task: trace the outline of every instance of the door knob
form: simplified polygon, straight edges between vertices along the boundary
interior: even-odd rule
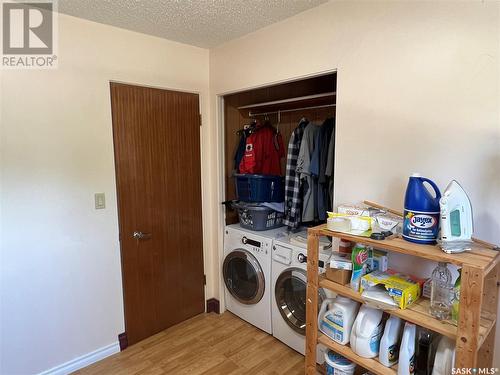
[[[143,239],[148,239],[152,236],[151,235],[150,233],[144,233],[139,231],[135,231],[132,237],[138,240]]]

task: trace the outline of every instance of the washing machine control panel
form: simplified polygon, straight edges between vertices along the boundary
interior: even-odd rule
[[[267,243],[263,243],[259,241],[251,239],[245,236],[243,236],[241,240],[242,244],[249,250],[256,253],[263,253],[267,254],[268,252],[268,245]]]

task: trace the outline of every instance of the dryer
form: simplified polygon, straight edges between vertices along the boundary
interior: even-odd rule
[[[224,258],[222,268],[222,274],[225,287],[225,305],[228,310],[253,325],[270,334],[272,333],[271,310],[271,252],[273,240],[279,235],[284,236],[286,229],[285,227],[267,231],[257,232],[241,228],[239,224],[226,226],[224,241]]]
[[[273,336],[301,354],[305,354],[306,299],[307,279],[307,248],[296,244],[292,236],[274,240],[272,251],[272,316]],[[331,256],[331,247],[324,247],[320,250],[319,257],[320,272],[323,272]],[[335,296],[330,290],[320,289],[318,311],[324,298]],[[325,361],[321,354],[322,350],[318,350],[318,363]],[[306,237],[306,233],[299,236]]]

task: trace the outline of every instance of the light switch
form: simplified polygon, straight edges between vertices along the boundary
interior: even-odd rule
[[[105,193],[95,193],[95,209],[104,209],[105,207]]]

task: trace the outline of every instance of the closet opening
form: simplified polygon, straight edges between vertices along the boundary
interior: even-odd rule
[[[335,130],[336,88],[336,72],[330,73],[279,84],[272,85],[230,94],[224,96],[224,149],[225,203],[237,200],[235,176],[241,173],[252,173],[255,164],[253,160],[243,165],[241,159],[247,156],[245,152],[251,150],[253,146],[248,144],[248,136],[254,131],[268,126],[276,135],[272,141],[280,157],[264,161],[266,165],[274,163],[268,170],[264,165],[264,173],[257,169],[256,174],[280,175],[287,179],[287,185],[290,176],[286,176],[287,172],[287,159],[297,156],[301,144],[297,142],[297,134],[304,135],[305,128],[312,126],[307,133],[305,141],[310,143],[307,158],[312,157],[313,147],[322,147],[322,154],[318,157],[322,160],[315,160],[311,170],[310,159],[300,174],[300,194],[303,194],[303,183],[307,187],[309,182],[316,189],[318,180],[325,190],[324,194],[313,195],[316,200],[321,195],[323,201],[320,205],[324,212],[318,212],[318,202],[312,203],[312,197],[301,197],[300,200],[310,199],[303,216],[293,218],[292,222],[297,221],[296,226],[316,224],[326,220],[326,209],[331,209],[333,205]],[[225,225],[239,223],[238,212],[226,204]],[[287,200],[287,188],[290,192],[290,186],[285,186],[285,225],[290,223],[286,218],[290,210]],[[295,138],[295,147],[294,156],[289,155],[290,138]],[[313,174],[315,181],[304,178],[313,168],[318,175]],[[321,132],[321,140],[319,134],[322,127],[326,130]],[[245,150],[241,148],[247,141]],[[328,170],[324,169],[329,161]],[[257,140],[255,150],[257,155]],[[288,225],[293,229],[294,225]],[[288,167],[292,166],[289,161]]]

